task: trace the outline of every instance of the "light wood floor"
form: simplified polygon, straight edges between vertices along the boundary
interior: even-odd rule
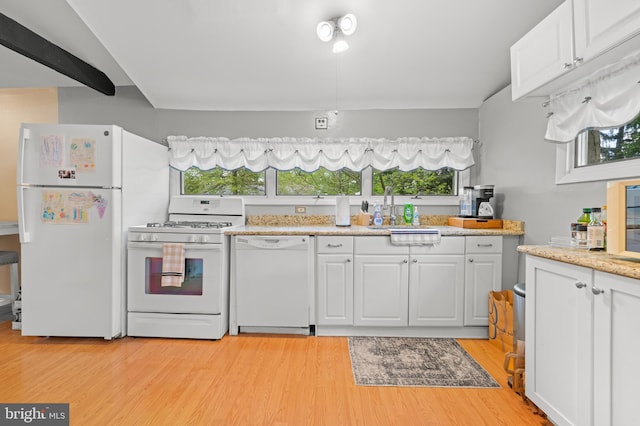
[[[343,337],[258,336],[254,335],[226,336],[218,341],[141,338],[128,337],[111,341],[100,339],[22,337],[19,331],[11,330],[10,322],[0,323],[0,403],[70,403],[71,425],[365,425],[539,425],[548,423],[507,387],[502,351],[485,340],[458,340],[461,344],[501,385],[502,389],[471,389],[370,387],[354,386],[347,340]]]

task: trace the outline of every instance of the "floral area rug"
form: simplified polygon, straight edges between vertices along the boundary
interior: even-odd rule
[[[494,388],[500,388],[499,384],[463,349],[455,339],[447,338],[368,337],[349,337],[348,341],[353,373],[356,385],[369,386],[406,386],[439,387]]]

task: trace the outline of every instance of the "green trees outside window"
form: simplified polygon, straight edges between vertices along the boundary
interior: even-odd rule
[[[421,169],[405,172],[395,169],[384,171],[373,170],[373,195],[382,195],[387,186],[393,187],[395,195],[455,195],[456,181],[456,175],[455,170],[448,168],[444,168],[437,171],[430,171]]]
[[[296,169],[285,171],[276,171],[276,196],[355,195],[362,195],[362,173],[344,169],[333,172],[324,168],[311,172],[306,172]],[[249,195],[262,196],[266,195],[267,172],[253,172],[246,169],[228,170],[218,168],[205,171],[193,167],[182,173],[184,194],[193,195],[199,194],[220,195]],[[393,186],[395,195],[456,195],[457,172],[453,169],[446,168],[435,171],[420,169],[406,172],[395,169],[384,171],[372,170],[372,195],[382,195],[387,186]]]
[[[216,195],[266,195],[265,176],[265,172],[255,172],[245,169],[227,170],[219,168],[203,171],[196,167],[192,167],[182,174],[183,178],[183,193],[189,195],[203,194]]]
[[[577,148],[576,167],[600,164],[616,161],[640,158],[640,114],[632,121],[623,126],[604,129],[594,129],[588,130],[579,135],[576,139],[577,145],[586,144],[586,155],[580,155],[581,150]]]
[[[286,171],[277,171],[277,195],[359,195],[361,192],[361,172],[355,172],[348,169],[344,169],[333,172],[321,167],[319,170],[312,172],[305,172],[298,169]]]

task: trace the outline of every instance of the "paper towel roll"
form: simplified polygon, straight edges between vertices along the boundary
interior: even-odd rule
[[[336,226],[350,226],[350,213],[349,196],[336,196],[336,212],[335,216],[336,222]]]

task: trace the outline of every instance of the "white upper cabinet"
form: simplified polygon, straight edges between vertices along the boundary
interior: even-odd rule
[[[567,0],[511,47],[512,100],[517,100],[526,96],[547,96],[553,93],[567,88],[601,68],[618,60],[640,48],[640,37],[636,37],[640,32],[640,0]]]
[[[575,34],[575,45],[576,57],[587,61],[597,56],[607,50],[621,43],[635,35],[640,31],[640,1],[636,0],[573,0],[574,8]]]
[[[528,33],[511,47],[511,64],[512,100],[518,99],[546,83],[567,72],[573,67],[573,44],[572,15],[571,2],[567,1],[556,9]]]

